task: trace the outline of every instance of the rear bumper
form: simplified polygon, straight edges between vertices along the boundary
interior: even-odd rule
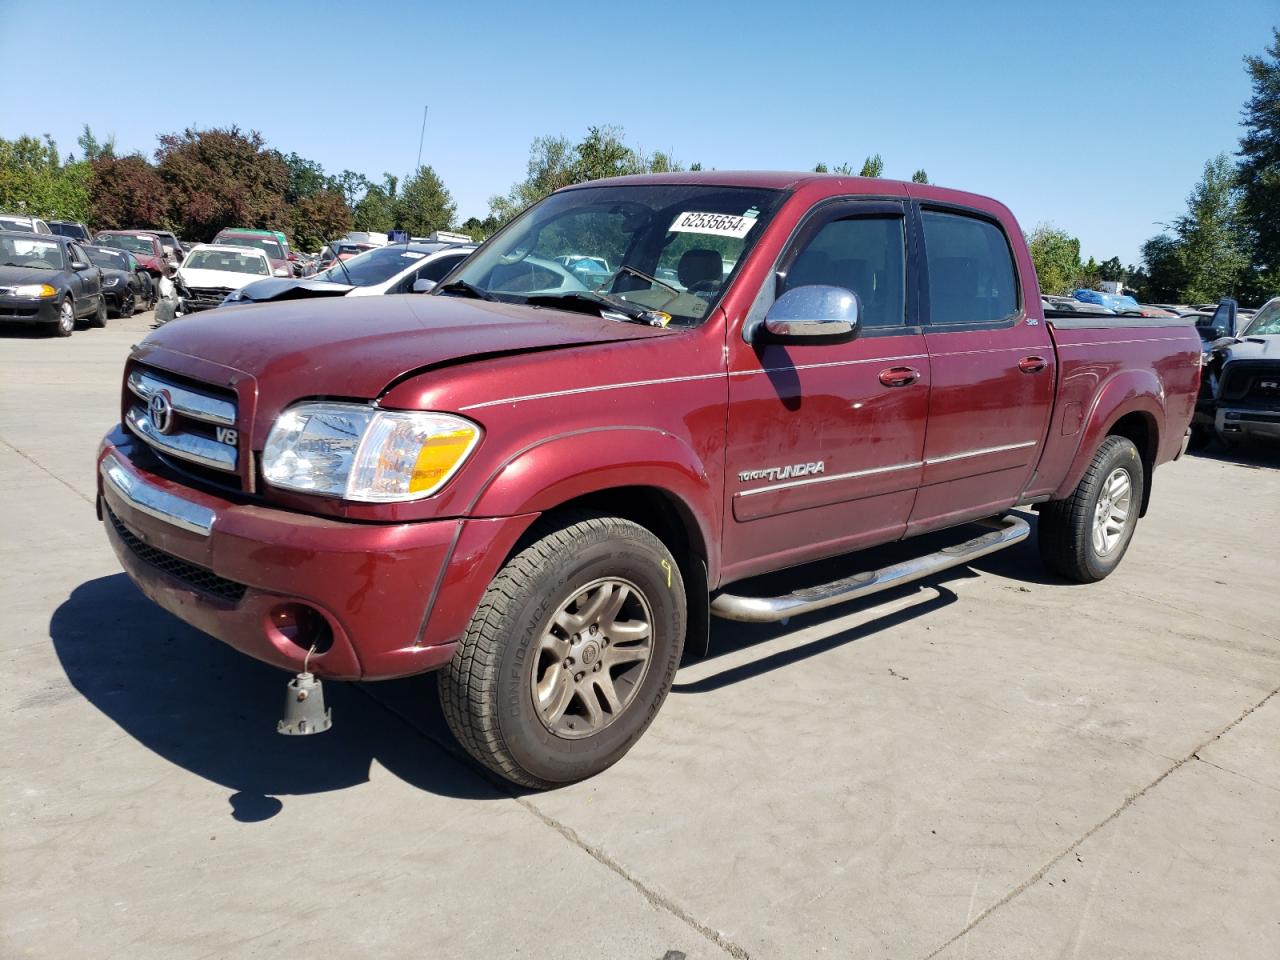
[[[349,523],[229,500],[175,483],[145,468],[152,463],[148,449],[117,428],[102,442],[98,462],[99,511],[110,542],[126,572],[144,594],[172,614],[246,654],[288,670],[300,670],[311,639],[322,641],[308,668],[320,676],[337,679],[382,679],[424,672],[446,665],[495,570],[532,517],[391,524]]]
[[[0,297],[0,323],[27,323],[32,324],[57,323],[59,318],[59,301],[56,297],[37,300],[32,298]]]

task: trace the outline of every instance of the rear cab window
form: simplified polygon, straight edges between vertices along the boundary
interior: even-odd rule
[[[933,327],[946,326],[998,325],[1011,322],[1021,311],[1021,296],[1011,248],[1002,228],[988,220],[967,214],[924,208],[921,213],[927,267],[930,323]]]

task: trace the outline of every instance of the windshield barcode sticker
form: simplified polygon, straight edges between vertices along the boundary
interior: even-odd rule
[[[756,223],[756,218],[726,214],[698,212],[687,212],[679,215],[668,230],[675,233],[686,232],[743,239]]]

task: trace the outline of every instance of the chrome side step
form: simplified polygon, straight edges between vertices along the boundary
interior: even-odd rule
[[[934,553],[888,566],[878,570],[862,572],[829,583],[798,589],[785,595],[774,597],[752,597],[720,592],[712,601],[711,612],[720,618],[742,622],[773,622],[854,600],[924,578],[941,571],[967,563],[1025,540],[1030,535],[1030,526],[1026,520],[1013,514],[981,522],[996,529],[963,543],[945,548]]]

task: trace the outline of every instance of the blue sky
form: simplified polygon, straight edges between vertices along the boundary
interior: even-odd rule
[[[1280,16],[1278,0],[1036,3],[699,2],[398,4],[370,2],[81,3],[76,0],[0,0],[0,136],[51,133],[66,153],[85,121],[125,151],[153,152],[159,132],[227,124],[260,130],[272,146],[320,161],[328,170],[407,173],[415,163],[423,104],[431,105],[424,154],[456,197],[460,216],[485,215],[488,198],[522,177],[531,139],[544,133],[579,137],[590,124],[621,124],[630,143],[719,169],[809,169],[818,161],[860,163],[869,152],[883,155],[886,176],[904,179],[923,166],[935,183],[991,194],[1010,205],[1026,230],[1048,220],[1082,238],[1083,254],[1136,261],[1141,243],[1179,213],[1207,158],[1237,148],[1240,108],[1250,92],[1240,57],[1263,51]],[[27,66],[49,68],[22,80]]]

